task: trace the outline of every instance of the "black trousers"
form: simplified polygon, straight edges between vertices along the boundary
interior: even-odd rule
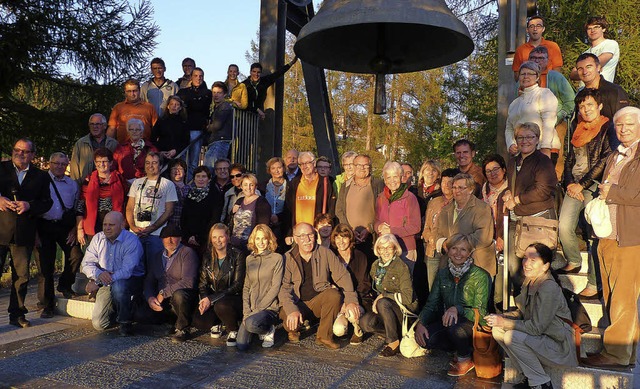
[[[239,327],[239,323],[242,319],[243,313],[242,296],[230,295],[222,298],[214,303],[202,316],[196,308],[193,318],[193,326],[201,330],[209,330],[213,325],[222,324],[225,326],[227,331],[238,331]]]
[[[22,317],[28,312],[24,304],[27,292],[27,288],[30,275],[29,270],[30,257],[32,252],[33,247],[23,246],[18,246],[14,244],[10,244],[9,249],[12,259],[10,263],[12,282],[8,311],[10,320]]]
[[[42,219],[38,221],[38,234],[40,238],[41,245],[38,249],[39,254],[36,260],[39,272],[38,281],[38,299],[41,305],[47,308],[54,308],[55,302],[54,280],[56,253],[56,245],[59,245],[64,254],[64,268],[59,280],[58,285],[58,290],[70,290],[75,280],[75,274],[79,269],[82,259],[82,252],[78,244],[70,245],[66,243],[69,231],[61,226],[59,222]]]
[[[169,297],[164,299],[161,305],[163,310],[159,312],[152,310],[149,306],[146,300],[143,306],[136,313],[136,321],[152,324],[170,323],[175,324],[175,328],[179,330],[183,330],[191,325],[192,319],[196,305],[198,301],[198,291],[195,289],[178,289]]]

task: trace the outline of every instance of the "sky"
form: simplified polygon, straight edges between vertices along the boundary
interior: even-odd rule
[[[174,81],[183,75],[181,63],[185,57],[191,57],[196,61],[196,65],[205,71],[205,80],[209,86],[215,81],[225,79],[228,65],[232,63],[239,65],[241,74],[248,75],[250,63],[245,60],[245,53],[250,47],[251,39],[255,40],[259,28],[260,0],[193,0],[184,2],[172,0],[152,0],[156,24],[160,27],[160,32],[156,39],[157,45],[153,55],[164,59],[167,69],[164,76]]]

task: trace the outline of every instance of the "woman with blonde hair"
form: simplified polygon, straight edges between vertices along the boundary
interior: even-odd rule
[[[284,266],[284,260],[282,255],[276,252],[277,240],[270,228],[265,224],[257,224],[248,239],[248,247],[251,252],[246,259],[246,272],[243,290],[243,319],[238,332],[237,345],[239,350],[243,351],[248,349],[253,334],[257,334],[263,342],[261,347],[268,348],[274,346],[275,326],[278,320],[278,295],[282,281]]]

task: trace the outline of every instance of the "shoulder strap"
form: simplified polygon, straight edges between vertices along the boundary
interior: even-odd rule
[[[54,190],[59,201],[63,210],[63,212],[68,210],[65,205],[57,188],[54,181],[53,180],[50,175],[47,174],[49,178],[49,180],[54,189]]]

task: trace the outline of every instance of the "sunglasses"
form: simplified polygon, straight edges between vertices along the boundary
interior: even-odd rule
[[[243,176],[243,174],[241,173],[237,173],[239,174],[231,175],[230,174],[230,178],[239,178]]]

